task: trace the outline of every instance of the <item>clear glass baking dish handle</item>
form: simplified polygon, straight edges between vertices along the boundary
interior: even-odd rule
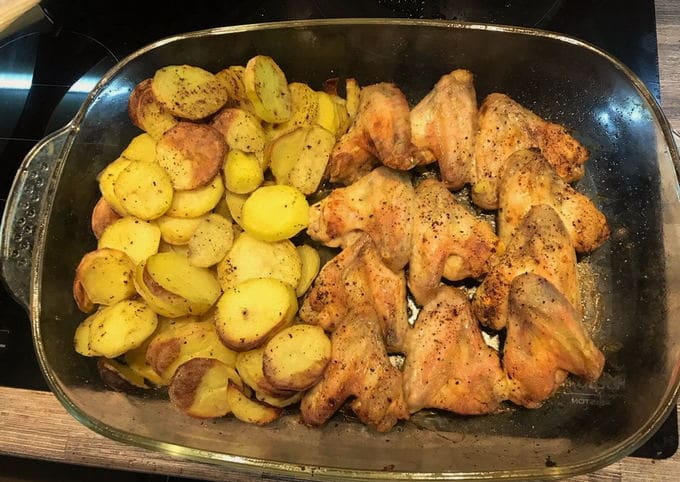
[[[15,177],[5,205],[0,228],[0,270],[4,281],[13,297],[26,308],[29,306],[34,247],[39,225],[45,221],[41,208],[46,193],[65,142],[73,128],[70,123],[42,140],[31,149],[22,162]]]

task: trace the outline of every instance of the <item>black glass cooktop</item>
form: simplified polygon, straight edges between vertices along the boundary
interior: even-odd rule
[[[18,166],[25,155],[37,141],[65,124],[72,118],[90,90],[104,73],[120,59],[147,43],[173,34],[219,26],[293,19],[357,17],[394,17],[446,19],[528,26],[565,33],[588,41],[608,51],[629,66],[646,84],[654,95],[659,99],[659,87],[654,0],[458,0],[454,1],[380,0],[371,1],[301,0],[293,2],[268,1],[203,1],[189,8],[185,2],[166,2],[119,0],[115,2],[93,2],[85,0],[43,0],[40,12],[32,12],[33,21],[9,34],[0,31],[0,209],[4,209],[5,200]],[[27,314],[0,286],[0,386],[48,390],[35,359]],[[653,458],[669,457],[676,451],[678,443],[677,416],[674,412],[655,437],[637,452],[638,456]]]

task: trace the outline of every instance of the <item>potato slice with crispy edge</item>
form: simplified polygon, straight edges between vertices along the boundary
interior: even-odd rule
[[[165,214],[172,217],[189,218],[194,218],[199,217],[213,210],[224,197],[225,188],[221,175],[216,175],[208,185],[191,190],[175,191],[171,206]]]
[[[121,251],[108,248],[104,248],[86,253],[82,258],[76,270],[74,284],[74,297],[79,305],[78,301],[80,288],[75,288],[76,284],[80,285],[85,292],[89,301],[94,304],[105,305],[111,305],[135,295],[135,291],[133,283],[133,276],[135,267],[128,255]]]
[[[102,195],[108,203],[116,212],[122,216],[126,216],[127,214],[115,193],[115,183],[118,176],[130,163],[135,162],[122,157],[120,157],[106,166],[102,172],[98,176],[99,187]]]
[[[275,178],[278,184],[289,184],[289,174],[297,162],[303,149],[306,136],[308,132],[308,128],[298,128],[279,137],[269,144],[265,154],[269,161],[271,171]]]
[[[238,194],[247,194],[258,188],[264,180],[263,172],[260,163],[254,154],[250,154],[237,150],[231,150],[228,154],[224,165],[225,187],[231,192]]]
[[[228,93],[223,83],[218,80],[215,75],[199,67],[187,65],[170,65],[156,71],[151,82],[151,88],[154,97],[164,108],[177,117],[193,120],[202,119],[216,112],[224,106],[228,99]]]
[[[272,58],[264,55],[257,55],[249,60],[243,74],[243,81],[247,97],[251,102],[258,117],[267,122],[278,123],[287,121],[292,113],[292,102],[290,90],[284,73]]]
[[[221,134],[208,125],[180,122],[177,125],[165,132],[158,142],[156,148],[156,160],[168,173],[176,190],[190,190],[209,184],[219,172],[223,164],[227,150],[227,146]]]
[[[221,216],[216,214],[210,214],[199,223],[191,237],[188,243],[188,261],[194,266],[206,268],[214,265],[221,261],[227,254],[232,246],[233,242],[233,232],[232,223],[228,220]]]
[[[225,197],[225,201],[229,210],[229,212],[233,220],[240,226],[242,222],[242,212],[243,206],[245,202],[248,198],[250,194],[236,194],[226,190]]]
[[[248,280],[225,292],[218,300],[215,315],[215,324],[219,335],[225,345],[235,350],[240,351],[256,348],[262,344],[279,329],[291,322],[297,310],[297,300],[294,292],[290,286],[282,281],[270,278],[258,278]]]
[[[288,173],[286,184],[291,185],[307,196],[317,191],[320,184],[325,174],[327,165],[336,140],[334,136],[328,131],[322,127],[316,125],[309,128],[307,132],[298,158]]]
[[[120,156],[133,161],[150,162],[155,162],[156,140],[147,133],[143,133],[133,138],[129,145],[125,148]]]
[[[96,313],[89,316],[77,326],[74,335],[74,348],[76,352],[84,356],[90,357],[101,356],[101,354],[93,350],[90,342],[91,338],[90,337],[91,327],[97,313]]]
[[[98,240],[106,228],[121,217],[103,197],[100,198],[93,209],[91,217],[91,226],[93,233]]]
[[[331,342],[321,327],[314,325],[298,324],[283,329],[266,343],[263,355],[263,372],[267,380],[277,389],[298,391],[305,390],[318,382],[322,377],[331,356]]]
[[[226,105],[230,107],[240,108],[254,114],[254,109],[246,94],[243,82],[243,75],[246,67],[238,65],[232,66],[222,70],[215,74],[216,78],[222,83],[227,90],[229,99]]]
[[[301,261],[294,245],[288,240],[273,242],[260,241],[244,232],[237,237],[227,255],[217,266],[218,281],[224,290],[231,288],[249,279],[260,278],[273,278],[284,282],[293,287],[297,286],[301,276]]]
[[[158,140],[165,132],[177,124],[178,120],[155,99],[151,87],[152,79],[146,79],[135,86],[130,96],[128,104],[128,113],[131,120],[134,125],[148,133],[154,140]]]
[[[283,413],[282,409],[255,401],[247,397],[237,385],[229,380],[227,391],[227,400],[230,408],[234,416],[241,421],[258,425],[264,425],[272,422],[279,418]]]
[[[265,394],[271,397],[288,398],[295,394],[294,392],[278,389],[271,384],[265,377],[263,371],[263,361],[264,347],[260,347],[255,349],[237,353],[235,368],[245,384],[252,388],[255,392]]]
[[[147,258],[145,269],[151,279],[163,289],[187,301],[190,309],[190,314],[199,315],[208,311],[219,297],[222,291],[215,275],[209,269],[192,266],[186,257],[173,253],[159,253]],[[147,280],[146,285],[150,286]]]
[[[211,418],[224,416],[230,412],[227,396],[227,389],[228,383],[240,384],[239,377],[233,368],[213,358],[194,358],[180,365],[173,377],[168,390],[169,397],[172,404],[186,414],[196,418]]]
[[[168,216],[162,216],[155,221],[160,230],[162,239],[166,243],[174,245],[186,245],[190,239],[198,225],[205,219],[207,215],[203,215],[195,218],[179,218]]]
[[[129,214],[143,220],[153,220],[163,215],[171,206],[173,195],[173,185],[166,171],[158,164],[154,162],[139,162],[130,163],[117,177],[114,187],[114,192],[124,210]]]
[[[275,139],[300,127],[309,127],[315,123],[318,113],[318,98],[316,92],[307,85],[303,83],[294,82],[289,84],[289,88],[291,93],[292,111],[291,117],[285,122],[278,124],[268,124],[266,129],[269,139]]]
[[[100,357],[97,362],[97,367],[99,375],[103,382],[110,388],[116,391],[127,392],[132,392],[138,389],[146,389],[150,387],[145,383],[144,378],[125,365],[116,361],[104,357]]]
[[[216,359],[229,366],[235,366],[237,354],[223,344],[218,335],[214,324],[206,321],[192,321],[181,318],[177,320],[172,320],[163,326],[157,333],[153,335],[146,351],[146,361],[163,380],[170,382],[178,367],[193,358],[209,358]]]
[[[266,141],[266,136],[258,118],[252,114],[242,109],[234,108],[227,108],[219,112],[213,119],[210,125],[223,135],[226,142],[230,149],[237,149],[244,152],[253,153],[264,150]]]
[[[141,346],[129,351],[124,354],[124,360],[129,369],[154,386],[158,387],[168,385],[170,381],[164,379],[146,362],[146,355],[147,349],[150,343],[154,338],[163,328],[171,320],[167,318],[159,318],[159,322],[156,330]]]
[[[126,253],[132,260],[136,264],[146,259],[157,252],[160,240],[161,234],[160,230],[156,224],[134,218],[127,216],[116,221],[107,227],[102,234],[98,242],[98,249],[107,248],[117,249]]]
[[[251,235],[261,240],[268,241],[278,241],[289,238],[306,228],[309,222],[309,205],[304,195],[296,188],[284,185],[263,186],[255,190],[244,203],[242,213],[242,226]]]
[[[318,274],[320,269],[320,256],[317,250],[308,245],[303,245],[295,247],[301,260],[301,276],[296,288],[296,296],[301,297],[305,294]]]
[[[157,283],[146,271],[146,261],[142,261],[136,267],[133,280],[136,291],[140,295],[153,311],[162,316],[170,318],[178,318],[189,314],[191,310],[189,303],[178,295],[169,292]]]
[[[265,393],[256,392],[255,395],[256,399],[268,405],[279,408],[284,408],[299,402],[303,396],[304,392],[297,392],[290,396],[285,398],[281,397],[274,397],[269,395]]]
[[[107,358],[115,358],[132,349],[139,347],[155,330],[158,322],[156,313],[143,302],[132,300],[125,300],[99,310],[95,315],[90,327],[90,346],[93,352],[99,353]]]

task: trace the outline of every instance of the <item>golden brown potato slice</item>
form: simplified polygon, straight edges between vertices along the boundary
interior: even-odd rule
[[[189,218],[194,218],[199,217],[213,210],[216,206],[224,197],[224,184],[221,176],[217,174],[208,185],[191,190],[175,191],[171,206],[165,214],[172,217]]]
[[[99,185],[101,194],[108,203],[116,212],[122,216],[126,216],[127,214],[115,193],[115,183],[120,173],[134,161],[121,157],[108,164],[98,177]]]
[[[292,131],[299,127],[309,127],[315,122],[318,114],[318,98],[316,92],[307,85],[302,83],[292,82],[289,86],[291,95],[292,113],[289,119],[285,122],[278,124],[268,124],[268,135],[270,139],[275,139],[282,135]]]
[[[242,213],[242,226],[251,235],[261,240],[273,242],[288,239],[307,227],[309,220],[309,205],[303,193],[294,187],[282,185],[260,187],[255,190],[244,203]]]
[[[101,379],[107,386],[117,391],[128,392],[133,391],[137,388],[146,389],[150,387],[145,383],[144,378],[128,367],[114,360],[102,357],[97,360],[97,368]]]
[[[90,299],[81,282],[76,278],[73,283],[72,287],[74,299],[78,307],[82,312],[87,313],[91,312],[95,309],[95,305]]]
[[[140,295],[153,311],[162,316],[170,318],[178,318],[189,314],[191,310],[188,301],[173,293],[168,292],[151,277],[146,270],[146,261],[142,261],[136,267],[133,280],[136,291]]]
[[[207,418],[220,417],[228,414],[230,410],[227,395],[227,387],[229,382],[236,383],[240,380],[233,368],[213,358],[194,358],[180,365],[172,379],[168,392],[171,403],[183,412],[193,417],[200,418]]]
[[[332,96],[324,92],[316,92],[318,100],[318,109],[316,123],[331,133],[334,137],[339,135],[341,119],[339,117],[335,102]]]
[[[194,266],[206,268],[214,265],[221,261],[227,254],[231,248],[233,243],[233,232],[232,223],[228,220],[221,216],[216,214],[210,214],[199,223],[191,237],[188,243],[188,261]]]
[[[296,296],[299,297],[303,296],[309,288],[318,274],[320,269],[320,257],[317,250],[308,245],[303,245],[295,247],[301,260],[301,275],[298,283],[296,287]]]
[[[306,128],[297,128],[275,139],[268,147],[265,155],[268,159],[272,173],[278,184],[288,184],[289,174],[297,162],[302,152],[308,131]]]
[[[289,397],[274,397],[269,395],[265,393],[256,392],[255,396],[259,401],[263,402],[268,405],[279,408],[284,408],[299,402],[302,397],[304,392],[298,392]]]
[[[158,322],[156,313],[143,302],[132,300],[124,300],[100,310],[95,314],[90,326],[90,347],[92,351],[98,353],[107,358],[115,358],[132,349],[139,347],[155,330]]]
[[[135,161],[130,163],[126,168],[122,170],[115,181],[114,192],[124,210],[129,214],[143,220],[153,220],[163,215],[171,206],[173,195],[173,186],[170,178],[167,173],[159,164],[152,162]]]
[[[250,59],[243,74],[243,81],[247,97],[251,102],[258,117],[266,122],[279,123],[287,121],[292,113],[292,103],[290,90],[284,73],[272,58],[264,55],[259,55]]]
[[[161,233],[162,240],[167,243],[173,245],[186,245],[189,241],[194,232],[198,226],[208,215],[203,215],[195,218],[179,218],[168,216],[162,216],[155,221],[159,228]]]
[[[93,350],[91,346],[91,340],[90,333],[92,324],[97,314],[96,313],[89,316],[79,324],[74,333],[74,347],[76,352],[84,356],[92,357],[97,356],[101,356],[101,354]]]
[[[227,146],[221,134],[209,126],[205,125],[186,122],[180,122],[172,128],[164,133],[156,147],[156,160],[168,173],[176,190],[190,190],[209,184],[218,173],[223,164],[227,150]]]
[[[107,227],[102,234],[98,242],[98,249],[107,248],[116,249],[125,253],[132,259],[133,263],[138,264],[157,252],[161,236],[160,229],[155,224],[132,217],[125,217],[116,221]]]
[[[133,161],[150,162],[155,162],[155,158],[156,140],[147,133],[143,133],[133,138],[130,143],[121,154],[120,156]]]
[[[188,244],[179,245],[175,245],[168,243],[163,240],[160,241],[158,252],[173,252],[188,258]]]
[[[214,274],[209,269],[192,266],[186,257],[173,253],[159,253],[147,258],[145,270],[149,277],[162,289],[185,300],[189,304],[190,314],[199,315],[206,313],[212,306],[221,294],[220,286]],[[145,278],[146,284],[149,288],[149,281]]]
[[[128,110],[129,116],[133,124],[143,130],[156,140],[160,139],[164,132],[170,129],[179,121],[156,100],[153,94],[151,86],[152,79],[146,79],[138,84],[131,94],[128,104]]]
[[[247,280],[257,278],[273,278],[284,282],[293,287],[297,286],[301,276],[301,260],[293,244],[288,240],[272,243],[264,241],[260,241],[246,233],[242,233],[236,239],[226,257],[218,265],[217,270],[218,280],[225,291]]]
[[[146,352],[146,361],[163,380],[169,382],[179,366],[194,358],[209,358],[216,359],[229,366],[235,366],[237,354],[225,346],[221,341],[213,324],[205,321],[189,321],[184,319],[174,320],[162,327],[151,339]]]
[[[272,422],[279,418],[283,413],[281,409],[255,401],[247,397],[237,385],[229,380],[227,391],[227,400],[230,408],[234,416],[241,421],[253,424],[264,425]]]
[[[301,192],[306,195],[312,194],[316,192],[324,176],[328,162],[336,140],[334,136],[327,130],[319,126],[313,126],[307,129],[302,148],[296,161],[288,172],[287,179],[283,184],[287,184],[296,188]],[[277,176],[277,182],[282,183],[280,182]]]
[[[223,135],[226,142],[230,149],[237,149],[244,152],[253,153],[265,150],[266,136],[258,118],[252,114],[242,109],[234,108],[223,109],[217,116],[215,116],[210,125]]]
[[[248,280],[225,292],[218,301],[215,316],[215,324],[220,337],[226,346],[238,351],[253,349],[261,345],[280,328],[291,322],[297,310],[297,300],[294,292],[290,286],[282,281],[270,278],[259,278]]]
[[[214,74],[195,66],[183,65],[172,65],[157,70],[151,82],[151,89],[155,98],[164,108],[177,117],[193,120],[202,119],[216,112],[224,106],[228,99],[228,93],[223,83],[218,80]]]
[[[265,394],[271,397],[282,398],[286,399],[295,394],[290,391],[277,389],[265,378],[263,370],[263,361],[264,347],[254,349],[238,353],[235,367],[244,383],[253,389],[257,393]]]
[[[267,380],[276,388],[286,390],[301,391],[311,387],[320,380],[331,357],[331,342],[321,327],[313,325],[297,324],[282,330],[269,340],[265,346],[263,357],[263,372]]]
[[[254,154],[250,154],[237,150],[231,150],[228,154],[224,166],[225,184],[228,191],[238,194],[247,194],[258,188],[264,180],[263,172],[259,161]]]
[[[98,240],[106,228],[121,217],[105,199],[101,197],[93,209],[91,220],[91,226],[93,233]]]
[[[242,214],[243,206],[250,195],[251,194],[236,194],[226,190],[225,196],[225,200],[231,216],[233,220],[240,225],[242,224]]]
[[[80,290],[82,289],[91,303],[102,305],[111,305],[128,298],[132,297],[135,293],[133,282],[133,276],[135,267],[132,261],[123,251],[107,248],[103,248],[85,254],[81,260],[76,270],[74,282],[74,297],[82,311],[81,303],[78,298],[82,296]]]
[[[159,322],[156,331],[139,347],[129,351],[124,354],[124,360],[129,369],[153,385],[157,387],[168,385],[169,381],[162,378],[146,361],[146,356],[147,348],[158,332],[163,329],[163,325],[169,321],[167,318],[159,318]]]
[[[254,113],[254,109],[246,94],[245,87],[243,83],[243,75],[246,67],[241,66],[231,66],[215,74],[216,78],[223,84],[227,91],[229,99],[226,106],[235,107],[248,111],[246,112]]]

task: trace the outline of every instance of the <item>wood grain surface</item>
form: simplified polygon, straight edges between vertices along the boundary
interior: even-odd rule
[[[240,482],[262,480],[262,474],[242,474],[209,464],[188,461],[115,442],[89,430],[70,416],[51,393],[0,387],[0,453],[8,455],[143,472],[174,475],[212,480],[226,480]],[[680,132],[680,3],[675,0],[657,0],[657,28],[662,106],[674,129]],[[573,478],[577,481],[674,481],[680,478],[680,453],[676,453],[672,458],[658,461],[628,457],[595,473]]]

